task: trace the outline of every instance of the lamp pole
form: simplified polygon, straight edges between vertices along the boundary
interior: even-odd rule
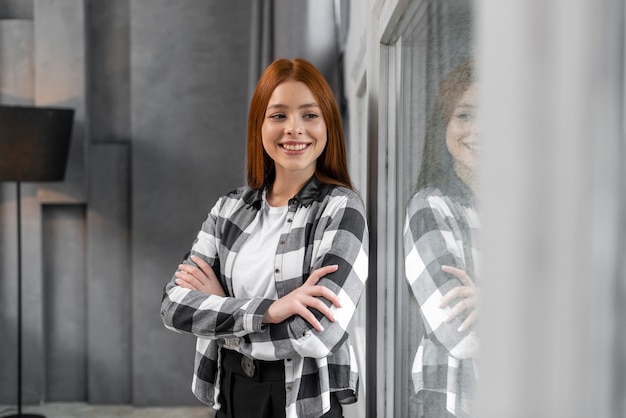
[[[18,347],[17,352],[18,356],[17,361],[18,373],[18,382],[17,386],[18,392],[18,416],[22,416],[22,265],[21,250],[22,246],[21,239],[21,184],[19,180],[16,183],[17,224],[17,294],[18,316],[17,320],[18,336]]]

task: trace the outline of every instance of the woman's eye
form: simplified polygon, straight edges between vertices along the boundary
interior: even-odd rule
[[[271,119],[284,119],[285,117],[285,115],[283,114],[273,114],[268,117]]]
[[[466,120],[472,120],[474,115],[470,113],[467,113],[463,112],[465,113],[460,113],[455,116],[460,119],[465,121]]]
[[[318,115],[314,113],[307,113],[309,114],[305,114],[304,117],[306,119],[314,119],[318,117]]]

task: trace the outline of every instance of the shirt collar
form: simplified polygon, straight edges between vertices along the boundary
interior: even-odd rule
[[[289,206],[294,205],[308,207],[324,190],[326,185],[318,180],[316,176],[313,176],[294,197],[289,200]],[[269,188],[267,184],[259,189],[255,189],[248,195],[244,197],[244,201],[249,205],[260,209],[262,204],[264,192]]]

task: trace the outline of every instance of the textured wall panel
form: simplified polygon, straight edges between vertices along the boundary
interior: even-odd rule
[[[0,204],[0,342],[0,358],[4,359],[0,364],[0,404],[13,404],[17,402],[17,390],[10,389],[15,387],[17,379],[17,304],[16,300],[17,292],[17,250],[16,246],[17,222],[15,185],[9,184],[0,184],[0,196],[2,200]]]
[[[41,200],[51,202],[84,203],[86,190],[86,151],[84,130],[85,120],[85,15],[84,0],[34,0],[35,42],[35,103],[40,106],[52,106],[75,108],[73,135],[65,181],[49,188],[39,196]]]
[[[27,105],[33,103],[34,89],[33,77],[34,73],[33,51],[34,45],[32,21],[22,20],[0,20],[0,103],[14,105]]]
[[[218,196],[244,183],[245,140],[247,111],[247,86],[249,51],[250,1],[230,1],[226,8],[223,3],[192,0],[173,2],[165,0],[136,0],[131,3],[132,156],[133,258],[133,403],[143,405],[195,403],[190,391],[195,339],[165,330],[159,314],[163,286],[170,278],[182,256],[187,252],[203,220]]]
[[[129,0],[88,1],[87,13],[88,17],[88,58],[87,97],[89,105],[89,133],[91,142],[130,141],[130,65],[129,14],[130,4]]]
[[[22,269],[23,297],[23,349],[22,353],[25,360],[23,364],[23,398],[25,404],[40,402],[43,398],[45,370],[43,333],[44,327],[42,320],[46,312],[42,310],[43,292],[43,278],[42,273],[45,269],[43,265],[42,256],[42,208],[37,196],[38,186],[33,183],[22,183],[21,189],[22,201]]]
[[[90,192],[87,216],[87,265],[88,283],[87,287],[88,349],[88,402],[97,404],[112,403],[131,403],[131,284],[130,253],[129,162],[129,146],[122,144],[100,144],[91,147],[92,163],[90,167]]]
[[[87,327],[86,302],[86,262],[85,207],[81,205],[45,205],[42,210],[43,220],[43,259],[45,267],[44,278],[44,302],[45,314],[44,321],[46,372],[46,400],[50,402],[86,400],[86,331]]]
[[[0,0],[0,19],[28,19],[32,20],[33,16],[33,0]]]

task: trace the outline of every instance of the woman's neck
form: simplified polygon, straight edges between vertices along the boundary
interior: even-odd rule
[[[303,187],[310,180],[311,176],[304,178],[304,176],[299,176],[295,175],[291,177],[283,176],[277,174],[275,179],[267,192],[266,198],[270,206],[279,207],[287,205],[289,200],[295,196]]]
[[[472,192],[472,193],[476,194],[475,185],[476,185],[475,170],[473,170],[464,165],[460,164],[455,161],[454,164],[454,170],[456,174],[462,182],[466,184]]]

